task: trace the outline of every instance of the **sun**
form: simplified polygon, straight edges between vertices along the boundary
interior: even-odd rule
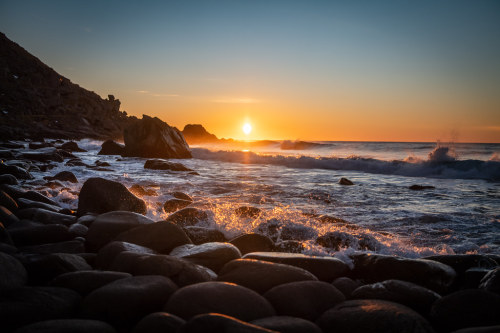
[[[242,128],[243,132],[247,135],[251,134],[252,128],[251,124],[247,123],[245,123]]]

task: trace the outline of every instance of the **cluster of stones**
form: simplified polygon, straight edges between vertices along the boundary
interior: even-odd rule
[[[173,193],[173,201],[165,203],[165,210],[173,213],[164,221],[154,221],[144,216],[147,206],[122,184],[101,178],[89,178],[81,188],[77,210],[62,209],[56,202],[41,193],[19,187],[18,181],[30,174],[20,166],[3,165],[0,169],[0,324],[3,332],[188,332],[496,332],[500,330],[500,255],[453,255],[413,259],[355,252],[345,260],[285,252],[268,236],[257,233],[245,234],[229,240],[219,231],[198,225],[207,217],[205,212],[188,206],[192,199],[184,193]],[[251,217],[260,214],[254,207],[241,207],[234,213]],[[69,174],[63,174],[46,180],[66,182],[76,181]]]

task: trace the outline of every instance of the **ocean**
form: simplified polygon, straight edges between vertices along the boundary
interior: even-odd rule
[[[136,184],[155,191],[156,195],[142,197],[148,205],[148,217],[159,221],[169,216],[161,208],[173,191],[182,191],[192,196],[195,202],[193,206],[207,211],[210,217],[200,225],[220,229],[228,239],[249,232],[265,233],[277,242],[296,241],[305,254],[341,256],[356,251],[364,251],[415,258],[436,254],[500,253],[500,144],[360,142],[279,142],[227,143],[191,146],[193,159],[175,160],[196,171],[198,175],[186,173],[143,169],[145,159],[97,155],[102,141],[82,140],[78,144],[89,152],[76,153],[85,163],[94,164],[97,160],[108,162],[112,171],[98,171],[84,167],[60,165],[48,173],[53,174],[65,170],[73,171],[80,183],[63,189],[48,191],[64,207],[73,208],[77,207],[78,191],[87,178],[97,176],[118,181],[129,187]],[[235,209],[242,206],[258,207],[261,211],[260,216],[243,218],[235,214]],[[35,171],[33,184],[43,185],[42,177],[48,174]],[[353,181],[353,186],[340,185],[339,180],[343,177]],[[411,185],[433,186],[423,190],[410,190]],[[326,234],[336,245],[319,241]]]

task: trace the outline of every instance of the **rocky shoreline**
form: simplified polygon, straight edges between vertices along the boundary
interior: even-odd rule
[[[79,147],[75,142],[60,142],[55,144],[47,142],[29,142],[30,152],[21,152],[21,145],[10,142],[0,143],[0,263],[0,324],[3,332],[264,332],[496,332],[500,329],[500,255],[451,255],[412,259],[361,252],[352,253],[346,262],[337,258],[304,255],[275,242],[265,234],[249,233],[228,240],[220,231],[198,225],[207,217],[205,211],[190,207],[192,199],[188,194],[177,192],[165,203],[160,203],[170,215],[163,221],[153,221],[145,216],[146,204],[140,197],[149,190],[136,186],[129,189],[120,183],[105,179],[107,165],[80,165],[102,171],[103,176],[87,179],[78,194],[78,207],[64,208],[50,198],[50,191],[57,191],[79,180],[68,170],[53,175],[50,168],[61,163],[79,165]],[[152,168],[178,170],[183,165],[159,159],[147,161],[144,155],[146,165]],[[45,170],[45,179],[33,181],[30,173],[32,169]],[[237,213],[244,215],[259,214],[254,207],[241,207]]]

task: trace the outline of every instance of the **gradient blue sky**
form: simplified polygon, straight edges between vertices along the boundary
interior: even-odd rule
[[[149,114],[157,116],[181,129],[186,123],[202,123],[219,137],[289,139],[412,141],[452,140],[482,142],[500,142],[500,1],[471,0],[427,1],[187,1],[0,1],[0,31],[72,81],[103,96],[112,93],[122,101],[122,109],[133,115]],[[255,129],[249,137],[243,134],[241,127],[248,120]]]

